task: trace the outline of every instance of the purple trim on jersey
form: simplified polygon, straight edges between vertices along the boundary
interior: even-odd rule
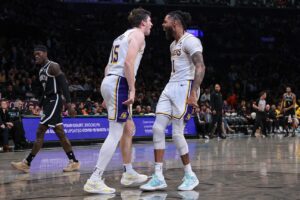
[[[129,117],[128,106],[123,104],[122,103],[128,99],[128,91],[129,89],[128,84],[126,78],[122,77],[120,77],[118,90],[117,95],[117,107],[118,105],[117,112],[117,117],[116,121],[119,122],[126,122],[127,118]]]
[[[185,123],[187,123],[190,119],[192,115],[193,110],[193,106],[189,105],[187,105],[186,112],[187,113],[185,113],[183,118]],[[188,93],[190,96],[191,87],[192,89],[193,80],[191,80],[190,83],[189,91]]]

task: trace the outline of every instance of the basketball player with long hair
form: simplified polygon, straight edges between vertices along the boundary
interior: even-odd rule
[[[183,164],[185,174],[182,182],[178,188],[178,190],[193,190],[199,183],[199,181],[192,169],[189,157],[189,151],[187,142],[184,136],[184,129],[185,125],[190,118],[193,107],[198,107],[197,103],[200,93],[200,85],[204,77],[205,71],[205,67],[202,54],[203,49],[200,40],[186,31],[188,26],[191,21],[191,14],[177,10],[169,13],[165,16],[162,26],[166,34],[167,39],[173,40],[170,46],[172,67],[170,80],[163,91],[159,99],[156,110],[156,118],[153,127],[154,156],[155,158],[155,172],[151,179],[139,188],[150,191],[162,189],[168,187],[163,175],[163,159],[166,145],[165,144],[165,131],[170,121],[172,124],[172,138],[179,153]]]

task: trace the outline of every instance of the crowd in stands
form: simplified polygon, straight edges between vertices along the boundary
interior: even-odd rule
[[[100,91],[100,86],[113,39],[127,28],[127,15],[132,6],[76,4],[48,1],[3,0],[0,9],[0,23],[1,27],[0,40],[0,89],[1,97],[11,101],[18,99],[27,102],[27,111],[32,103],[38,101],[40,94],[40,87],[37,76],[39,69],[33,64],[32,47],[37,44],[46,44],[49,49],[49,57],[60,64],[68,79],[73,102],[79,115],[101,115],[106,112],[101,105],[102,99]],[[208,91],[213,84],[217,82],[221,84],[223,89],[223,95],[227,100],[229,106],[236,109],[242,100],[246,100],[248,103],[257,98],[258,93],[263,89],[268,91],[269,97],[268,102],[276,105],[280,100],[285,84],[295,86],[300,85],[298,76],[300,67],[299,63],[300,23],[300,16],[298,10],[273,9],[269,10],[249,9],[245,10],[225,8],[221,13],[213,8],[205,9],[196,6],[195,8],[187,8],[191,13],[193,17],[192,27],[200,29],[204,32],[204,36],[200,38],[204,47],[204,58],[206,65],[206,73],[204,82],[202,86],[202,92]],[[135,115],[154,113],[160,93],[170,76],[169,42],[165,38],[161,25],[164,16],[172,7],[146,6],[152,13],[152,18],[154,25],[151,35],[147,40],[147,45],[137,78],[137,90],[136,101],[133,106]],[[32,113],[38,115],[40,108],[35,103]],[[294,93],[299,94],[298,88],[294,88]],[[178,9],[184,9],[181,5]],[[201,98],[206,98],[203,94]]]

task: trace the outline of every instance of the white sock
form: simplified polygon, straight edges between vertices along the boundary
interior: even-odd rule
[[[96,168],[92,174],[90,178],[90,179],[94,181],[98,181],[102,179],[103,171],[104,170],[101,170],[97,168]]]
[[[131,163],[127,164],[123,164],[124,170],[125,172],[131,174],[135,174],[136,172],[133,168],[133,167]]]
[[[192,174],[193,173],[192,168],[190,163],[186,165],[185,164],[184,169],[185,173],[190,174]]]
[[[155,166],[155,175],[159,176],[158,177],[163,179],[164,178],[163,173],[163,163],[157,163],[156,161]]]

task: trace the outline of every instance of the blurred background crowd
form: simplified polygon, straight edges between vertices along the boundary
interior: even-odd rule
[[[76,109],[78,115],[105,115],[106,111],[101,105],[102,99],[100,91],[100,86],[113,39],[128,28],[127,23],[127,15],[131,9],[141,5],[152,12],[152,19],[154,26],[150,36],[146,40],[147,44],[137,78],[137,89],[136,100],[133,106],[135,115],[153,115],[160,94],[168,80],[171,72],[169,49],[170,41],[166,40],[161,25],[165,14],[174,9],[189,11],[193,18],[192,23],[190,27],[202,31],[200,38],[204,48],[204,59],[206,66],[205,80],[201,86],[202,95],[199,101],[201,112],[209,112],[209,95],[215,83],[220,83],[224,100],[224,112],[237,113],[244,109],[246,113],[251,113],[252,101],[258,98],[258,93],[262,90],[266,90],[268,94],[267,102],[275,109],[279,104],[286,85],[290,85],[298,97],[300,92],[296,86],[300,85],[299,73],[300,69],[300,24],[299,1],[293,0],[207,0],[203,1],[191,0],[172,1],[154,0],[103,1],[97,0],[92,1],[76,0],[45,1],[21,0],[2,0],[0,4],[0,98],[8,100],[8,109],[13,112],[16,108],[20,109],[22,114],[39,115],[41,108],[37,105],[40,94],[40,85],[37,77],[39,69],[34,64],[32,50],[35,44],[45,44],[49,50],[49,58],[60,64],[68,79],[73,105]],[[67,115],[64,109],[63,115]]]

